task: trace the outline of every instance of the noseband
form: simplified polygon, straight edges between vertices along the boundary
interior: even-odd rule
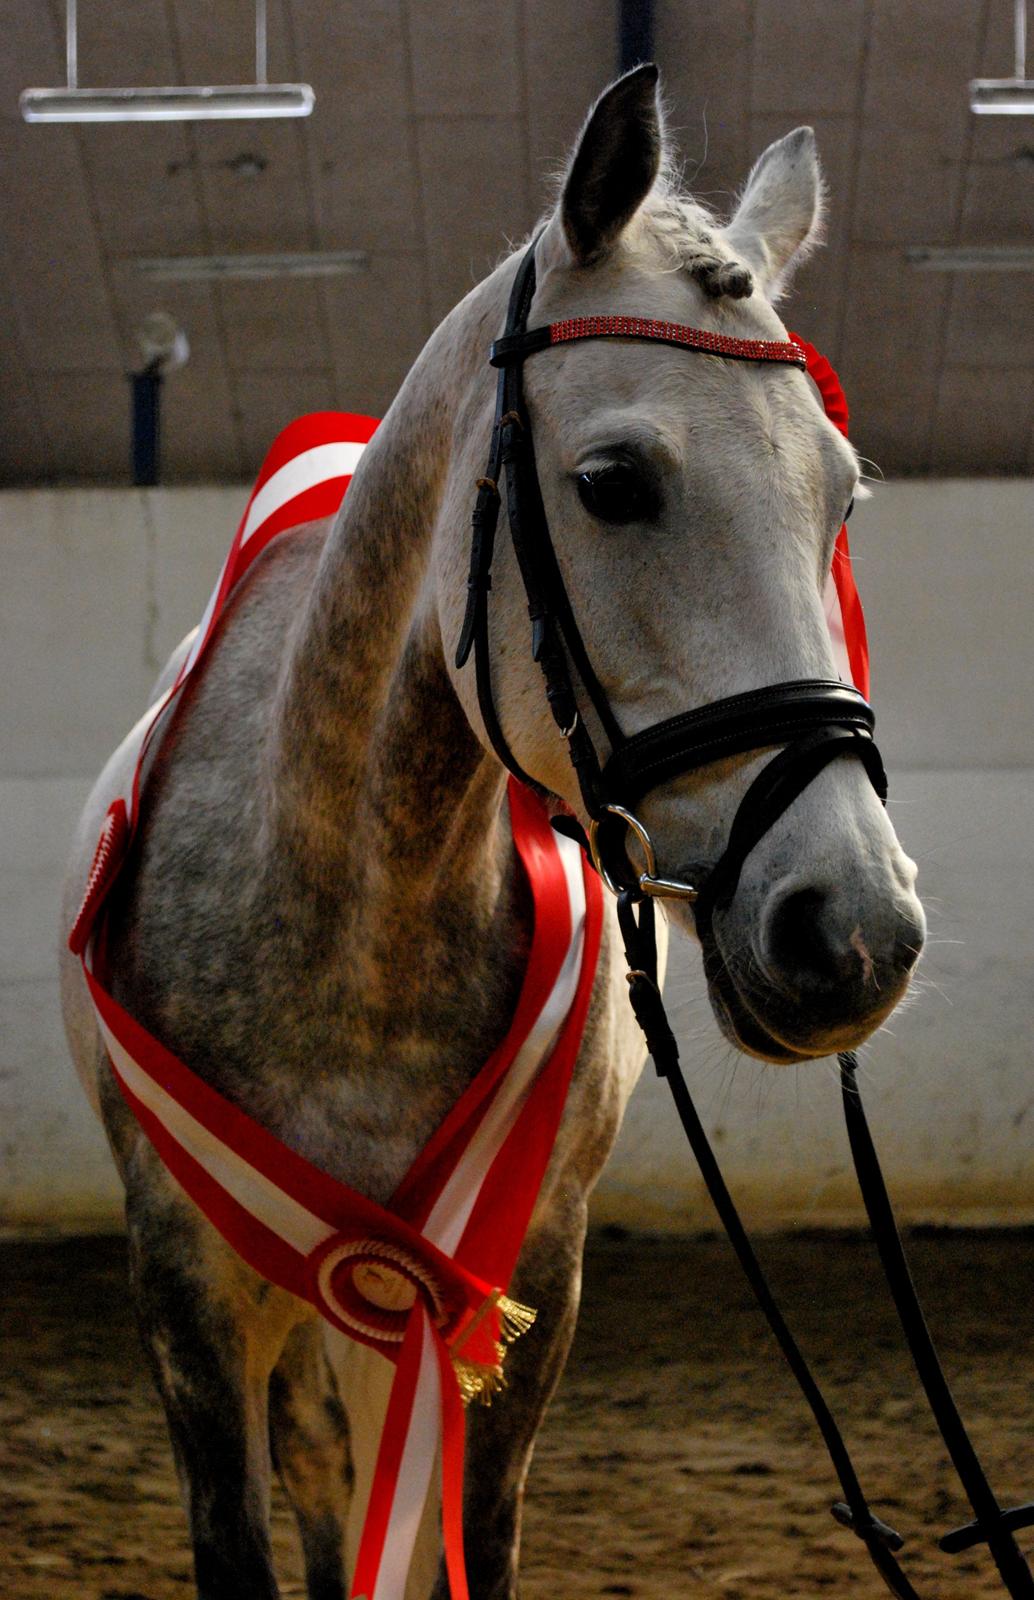
[[[873,711],[855,687],[838,681],[805,679],[763,687],[672,716],[632,735],[624,734],[589,659],[559,567],[543,505],[523,387],[523,364],[528,357],[575,340],[612,337],[654,341],[721,358],[807,367],[806,353],[797,342],[742,339],[652,319],[621,316],[578,317],[529,330],[527,324],[536,283],[533,241],[516,271],[503,334],[491,348],[490,362],[499,372],[489,464],[477,487],[466,610],[455,659],[461,669],[474,652],[477,692],[484,727],[499,759],[520,782],[542,789],[518,764],[503,733],[492,695],[488,608],[503,468],[512,541],[528,601],[532,655],[542,668],[549,707],[568,748],[590,824],[588,836],[571,823],[618,902],[618,917],[625,946],[631,1002],[659,1074],[668,1080],[678,1113],[711,1197],[745,1274],[819,1427],[845,1495],[831,1513],[862,1540],[886,1586],[898,1600],[920,1600],[895,1556],[905,1541],[871,1510],[838,1426],[770,1290],[715,1159],[685,1080],[658,984],[654,907],[656,898],[679,898],[691,903],[706,962],[714,955],[713,913],[731,901],[748,854],[809,783],[841,754],[859,758],[879,798],[886,800],[887,778],[873,736]],[[853,1053],[839,1056],[843,1102],[851,1150],[874,1238],[909,1348],[939,1429],[974,1511],[974,1520],[940,1540],[941,1551],[954,1554],[985,1542],[1012,1600],[1034,1600],[1034,1578],[1014,1536],[1017,1529],[1034,1525],[1034,1503],[1006,1510],[999,1505],[958,1413],[915,1292],[858,1091]],[[735,814],[724,853],[696,884],[659,875],[652,841],[633,809],[652,789],[722,758],[782,746],[750,784]],[[575,674],[611,747],[602,764],[578,704]],[[633,868],[624,849],[629,831],[637,841],[643,867]]]

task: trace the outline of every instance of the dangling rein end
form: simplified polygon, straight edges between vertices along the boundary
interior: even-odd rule
[[[498,1298],[488,1304],[497,1311],[499,1318],[499,1337],[495,1344],[496,1362],[488,1365],[465,1360],[462,1356],[453,1354],[452,1364],[464,1406],[476,1401],[485,1406],[491,1405],[494,1396],[507,1386],[503,1366],[508,1348],[534,1325],[538,1314],[536,1310],[513,1300],[504,1294],[499,1294]]]

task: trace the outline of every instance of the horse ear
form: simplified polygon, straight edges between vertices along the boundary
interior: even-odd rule
[[[561,200],[560,215],[565,239],[578,265],[585,265],[604,255],[636,213],[655,182],[662,160],[663,142],[656,64],[648,63],[631,70],[604,92],[589,116],[568,171]]]
[[[733,251],[751,265],[762,288],[773,300],[786,286],[791,269],[800,263],[821,240],[824,189],[813,130],[805,125],[770,145],[756,162],[748,178],[739,205],[723,233]]]

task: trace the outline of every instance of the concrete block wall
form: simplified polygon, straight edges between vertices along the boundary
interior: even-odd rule
[[[1034,932],[1034,718],[1030,690],[1034,635],[1034,497],[1025,480],[891,482],[855,511],[851,536],[870,629],[881,743],[891,773],[893,814],[906,847],[919,861],[931,938],[914,1003],[894,1017],[865,1053],[864,1072],[872,1120],[905,1216],[963,1222],[1034,1220]],[[58,885],[76,814],[104,758],[136,719],[166,653],[198,619],[244,503],[244,489],[18,491],[0,495],[0,728],[0,1227],[76,1227],[117,1224],[120,1196],[103,1140],[68,1065],[58,1016],[54,963]],[[709,1016],[695,951],[675,945],[668,990],[692,1081],[732,1183],[751,1219],[772,1225],[857,1220],[831,1067],[777,1069],[738,1056],[722,1043]],[[709,1209],[660,1085],[646,1077],[595,1200],[598,1220],[653,1227],[708,1226]]]
[[[159,668],[180,637],[199,619],[246,499],[245,489],[221,488],[144,491],[95,489],[0,493],[0,540],[4,576],[0,588],[0,1013],[0,1227],[109,1227],[118,1222],[122,1198],[103,1136],[71,1070],[60,1021],[55,976],[58,903],[64,866],[76,819],[101,765],[146,705]]]

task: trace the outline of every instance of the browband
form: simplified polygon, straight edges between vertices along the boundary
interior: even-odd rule
[[[598,315],[571,318],[498,338],[491,347],[489,363],[498,368],[522,361],[528,356],[554,346],[586,338],[616,337],[659,342],[725,358],[791,364],[805,370],[808,362],[805,352],[796,342],[740,338],[690,326],[653,319],[619,315]]]

